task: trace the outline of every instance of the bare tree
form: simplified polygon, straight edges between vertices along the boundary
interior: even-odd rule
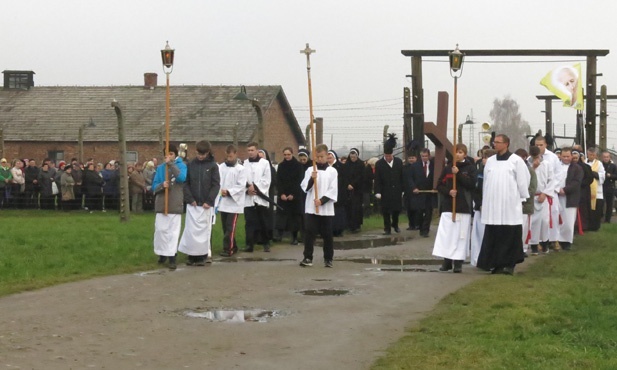
[[[493,125],[492,129],[497,134],[506,134],[510,139],[510,151],[514,152],[516,149],[521,148],[528,149],[528,140],[526,136],[531,133],[531,129],[529,123],[523,119],[521,114],[519,111],[519,104],[509,96],[506,96],[503,100],[497,99],[494,100],[492,109],[490,115]]]

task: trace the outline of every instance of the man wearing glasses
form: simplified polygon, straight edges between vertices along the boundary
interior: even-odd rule
[[[528,188],[530,180],[529,170],[523,160],[509,151],[510,138],[502,133],[495,137],[494,143],[497,154],[488,159],[484,171],[482,214],[482,221],[486,226],[477,266],[483,269],[490,270],[494,274],[502,274],[513,275],[515,265],[523,261],[524,257],[522,245],[522,224],[523,220],[522,207],[522,201],[529,198]]]

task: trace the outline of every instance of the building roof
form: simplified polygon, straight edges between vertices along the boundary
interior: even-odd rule
[[[127,141],[139,141],[150,142],[159,140],[159,133],[165,121],[165,106],[166,90],[164,85],[149,90],[141,86],[81,87],[56,87],[36,86],[27,91],[11,90],[0,90],[0,127],[3,127],[4,141],[76,141],[80,127],[85,124],[84,141],[117,141],[117,118],[111,103],[114,98],[121,105],[124,118]],[[233,100],[234,96],[240,91],[240,86],[172,86],[170,88],[170,135],[171,141],[193,141],[202,137],[213,142],[233,142],[233,127],[238,123],[238,142],[253,141],[257,118],[256,113],[250,102]],[[291,130],[300,144],[304,142],[303,134],[281,86],[246,86],[247,95],[261,103],[267,127],[268,109],[278,100]]]

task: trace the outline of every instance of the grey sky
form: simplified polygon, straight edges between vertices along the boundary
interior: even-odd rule
[[[21,0],[4,3],[0,30],[3,51],[0,56],[0,69],[24,69],[35,70],[35,85],[141,85],[144,72],[158,72],[160,84],[164,82],[159,53],[167,39],[176,51],[175,69],[171,77],[172,85],[277,84],[282,85],[302,127],[308,123],[308,99],[305,56],[299,53],[307,41],[318,52],[312,56],[313,93],[316,116],[324,117],[326,143],[334,134],[334,148],[373,143],[379,140],[385,123],[402,138],[402,89],[411,83],[405,76],[410,73],[410,60],[399,52],[403,49],[453,49],[458,42],[461,49],[610,49],[611,53],[598,61],[598,85],[607,84],[609,95],[617,90],[615,69],[617,54],[614,17],[617,12],[617,3],[604,1],[429,1],[312,1],[268,0],[204,1],[116,0],[99,2],[79,0]],[[488,120],[493,100],[509,95],[520,103],[523,118],[530,122],[533,131],[544,127],[543,105],[534,95],[549,93],[538,82],[551,69],[564,63],[485,64],[469,59],[459,83],[459,123],[471,112],[478,123]],[[453,82],[446,62],[430,62],[423,65],[426,120],[435,120],[437,91],[444,90],[452,94]],[[574,135],[575,111],[555,103],[553,107],[557,133],[562,134],[565,122],[567,135]],[[617,102],[609,102],[609,147],[617,146]],[[475,58],[479,60],[499,60],[492,58]]]

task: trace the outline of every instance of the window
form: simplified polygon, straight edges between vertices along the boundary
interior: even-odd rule
[[[138,152],[136,151],[127,151],[126,154],[127,159],[127,163],[137,163],[138,159]]]
[[[27,90],[34,85],[33,80],[33,76],[34,72],[30,71],[3,71],[4,75],[4,89],[19,90]]]
[[[55,162],[57,163],[60,161],[64,160],[64,151],[48,151],[48,158],[49,158]]]

